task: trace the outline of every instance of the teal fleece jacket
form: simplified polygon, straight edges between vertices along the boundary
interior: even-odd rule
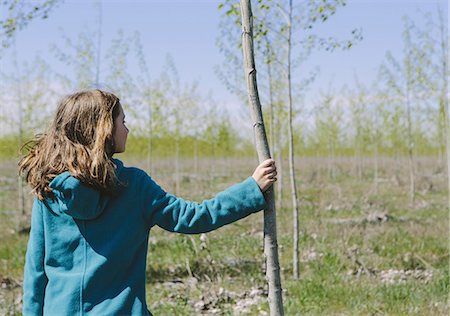
[[[199,203],[187,201],[167,193],[159,186],[142,170],[124,166],[120,160],[113,159],[117,167],[116,173],[120,181],[127,185],[115,196],[106,196],[82,183],[67,172],[58,175],[50,184],[56,197],[52,199],[48,198],[43,201],[35,198],[33,203],[31,228],[26,256],[23,289],[23,315],[97,315],[151,315],[147,308],[145,291],[146,275],[146,261],[150,229],[155,225],[169,231],[190,234],[207,232],[242,218],[265,207],[265,201],[258,185],[252,177],[221,192],[212,199]]]

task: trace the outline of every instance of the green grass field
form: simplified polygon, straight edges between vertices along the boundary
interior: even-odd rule
[[[449,213],[447,207],[446,175],[433,159],[420,159],[417,170],[417,196],[414,206],[409,206],[406,161],[385,160],[380,169],[380,180],[376,189],[372,178],[371,163],[367,162],[363,178],[358,180],[351,159],[339,159],[336,178],[329,179],[325,163],[310,158],[297,161],[300,208],[300,280],[292,280],[292,214],[286,165],[283,170],[283,185],[282,208],[277,210],[278,238],[285,312],[288,315],[448,315],[450,306],[449,295]],[[147,272],[147,302],[154,315],[268,315],[263,252],[262,212],[208,234],[191,236],[169,233],[155,227],[151,232]],[[27,239],[27,218],[22,220],[23,231],[17,232],[17,197],[14,161],[3,161],[0,168],[0,315],[20,315],[22,272]],[[193,161],[183,161],[179,196],[192,200],[201,200],[250,175],[257,163],[255,159],[223,159],[218,161],[202,160],[198,174],[191,174]],[[152,173],[154,179],[170,192],[175,190],[172,161],[156,161]],[[124,159],[126,165],[146,166],[143,161]],[[26,209],[30,211],[31,196],[27,196]]]

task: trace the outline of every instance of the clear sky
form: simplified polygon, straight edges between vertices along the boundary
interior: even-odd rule
[[[103,0],[103,47],[107,47],[110,40],[122,28],[127,35],[131,35],[136,31],[140,31],[150,70],[154,77],[158,77],[167,54],[172,55],[179,72],[182,81],[198,80],[201,89],[205,94],[210,90],[217,101],[232,108],[241,106],[233,96],[229,94],[214,73],[214,66],[223,63],[223,58],[215,44],[218,33],[218,23],[220,15],[217,0],[164,0],[136,0],[132,1],[118,0]],[[394,55],[400,56],[402,47],[401,34],[403,26],[402,17],[406,15],[421,23],[419,11],[430,11],[435,13],[439,3],[448,18],[448,5],[446,0],[348,0],[348,6],[339,9],[329,22],[318,28],[321,35],[343,38],[354,28],[362,28],[364,40],[348,51],[331,53],[323,52],[314,53],[305,66],[305,70],[319,66],[322,71],[306,97],[311,101],[320,89],[326,89],[330,82],[338,89],[345,83],[352,84],[356,73],[362,82],[368,84],[374,81],[379,66],[388,50],[392,51]],[[31,60],[38,53],[51,64],[58,65],[49,49],[51,43],[57,44],[61,41],[60,28],[68,35],[75,38],[80,31],[97,28],[98,11],[93,0],[66,0],[50,12],[48,19],[32,21],[27,28],[17,34],[17,46],[19,61]],[[11,53],[7,51],[0,61],[1,71],[9,71],[11,66]],[[130,72],[136,71],[131,65]]]

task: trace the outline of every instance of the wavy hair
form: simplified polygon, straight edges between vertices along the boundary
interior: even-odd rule
[[[71,175],[88,185],[106,194],[113,194],[117,188],[119,184],[115,171],[116,166],[111,158],[115,151],[114,136],[114,119],[119,115],[120,107],[119,99],[114,94],[97,89],[78,92],[63,98],[59,103],[53,122],[44,134],[37,134],[34,139],[26,143],[22,148],[27,150],[27,154],[19,161],[19,173],[24,175],[27,182],[32,188],[32,192],[41,200],[53,196],[52,190],[48,185],[56,176],[65,171],[69,171]]]

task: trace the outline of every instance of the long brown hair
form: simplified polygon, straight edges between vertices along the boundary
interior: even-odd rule
[[[103,192],[110,194],[114,192],[118,184],[118,180],[115,173],[115,165],[111,158],[115,151],[114,144],[114,120],[119,114],[120,108],[119,98],[111,93],[99,90],[89,90],[75,93],[64,98],[60,101],[52,124],[44,134],[37,134],[34,139],[25,144],[22,149],[27,148],[28,152],[19,162],[19,173],[25,175],[26,180],[30,185],[34,194],[41,200],[53,196],[49,183],[59,174],[65,171],[69,171],[71,175],[88,185]]]

